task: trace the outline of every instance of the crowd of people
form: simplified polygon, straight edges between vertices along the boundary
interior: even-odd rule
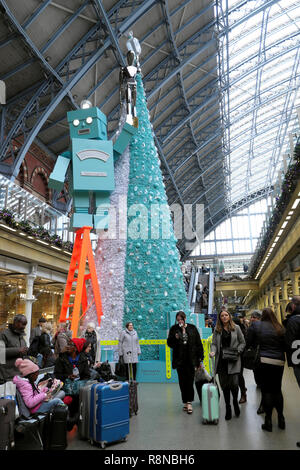
[[[27,320],[23,314],[14,316],[13,323],[8,325],[8,328],[0,333],[0,339],[5,347],[6,360],[4,364],[0,364],[0,383],[13,381],[21,397],[22,402],[31,414],[39,412],[46,413],[58,404],[65,404],[69,407],[68,430],[78,423],[79,413],[79,390],[91,380],[106,381],[115,378],[109,364],[100,362],[100,346],[94,322],[89,323],[82,333],[81,338],[72,338],[72,332],[68,323],[60,323],[54,335],[52,325],[43,317],[39,318],[38,325],[31,331],[29,347],[24,339]],[[133,378],[136,379],[138,357],[141,353],[138,337],[131,321],[120,334],[119,349],[119,357],[125,364],[132,363],[133,367]],[[53,368],[53,373],[47,373],[40,378],[40,369]],[[129,378],[128,366],[125,375]]]
[[[258,311],[252,312],[250,321],[242,318],[235,318],[224,308],[219,312],[213,334],[211,349],[209,355],[214,365],[214,372],[218,377],[219,382],[225,401],[225,420],[232,420],[231,397],[235,416],[239,417],[241,412],[240,405],[247,402],[247,390],[243,373],[244,359],[244,351],[253,350],[257,356],[253,369],[254,380],[261,391],[261,402],[257,410],[258,414],[265,414],[264,422],[261,427],[264,431],[272,432],[272,415],[274,408],[277,413],[277,423],[279,428],[284,430],[286,425],[284,414],[284,400],[282,390],[282,381],[286,357],[288,365],[293,368],[297,382],[300,388],[300,355],[298,351],[300,344],[300,296],[294,296],[286,308],[287,315],[282,326],[271,308],[264,308],[262,312]],[[198,330],[192,325],[186,322],[186,313],[179,311],[176,317],[176,324],[171,327],[167,342],[169,347],[173,349],[173,358],[172,367],[177,369],[183,406],[183,410],[189,414],[193,413],[192,404],[194,397],[194,381],[195,373],[203,367],[203,348]],[[239,389],[241,395],[238,401]],[[296,444],[300,448],[300,441]]]
[[[235,416],[239,417],[241,412],[240,405],[247,402],[247,390],[243,373],[245,351],[254,350],[257,356],[253,372],[254,379],[261,392],[261,402],[257,410],[258,414],[265,414],[264,422],[261,427],[265,431],[272,432],[272,415],[274,408],[277,413],[277,424],[280,429],[285,430],[284,403],[282,388],[282,381],[286,357],[288,366],[293,368],[297,382],[300,389],[300,296],[294,296],[286,308],[287,317],[281,325],[271,308],[252,312],[250,321],[238,317],[234,319],[224,306],[219,313],[213,333],[211,348],[209,355],[214,365],[214,373],[217,377],[225,400],[225,420],[232,420],[232,404]],[[103,380],[100,371],[103,364],[99,361],[99,343],[94,323],[89,323],[80,338],[73,338],[68,324],[60,323],[54,335],[52,325],[43,318],[39,320],[37,327],[32,330],[29,348],[24,339],[27,320],[24,315],[16,315],[8,328],[0,333],[0,340],[4,343],[6,351],[6,363],[0,365],[0,384],[12,380],[23,398],[25,404],[31,413],[48,411],[59,403],[65,403],[70,410],[69,430],[78,421],[79,391],[90,379]],[[183,406],[183,410],[189,414],[193,414],[194,388],[195,373],[203,368],[204,351],[199,332],[195,326],[186,322],[186,314],[182,311],[178,311],[175,324],[170,329],[166,344],[173,350],[172,367],[177,370]],[[119,362],[133,365],[133,379],[136,379],[137,365],[141,351],[137,333],[132,322],[128,322],[119,339]],[[54,375],[48,384],[48,377],[38,384],[39,369],[54,365]],[[125,378],[129,378],[128,366]],[[239,389],[241,395],[238,401]]]

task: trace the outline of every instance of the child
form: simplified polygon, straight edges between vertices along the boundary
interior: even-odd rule
[[[15,363],[16,367],[20,370],[22,377],[16,376],[13,378],[13,382],[16,386],[21,394],[25,404],[32,415],[37,412],[42,413],[46,413],[58,404],[63,404],[63,401],[59,398],[52,398],[52,394],[46,386],[40,390],[38,388],[35,384],[39,374],[39,367],[29,359],[24,359],[18,358]]]

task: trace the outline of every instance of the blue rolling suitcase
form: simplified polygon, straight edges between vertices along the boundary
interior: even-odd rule
[[[92,444],[95,442],[100,443],[101,448],[105,448],[106,444],[118,441],[125,441],[129,431],[129,393],[128,382],[112,382],[110,383],[100,383],[92,385],[91,390],[90,413],[90,440]]]

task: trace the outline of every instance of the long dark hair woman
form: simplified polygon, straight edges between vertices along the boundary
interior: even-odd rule
[[[260,362],[258,367],[261,380],[262,403],[265,413],[265,422],[262,426],[262,429],[271,432],[272,430],[272,416],[273,408],[277,409],[278,417],[278,425],[280,429],[285,429],[285,419],[283,413],[283,409],[284,403],[283,396],[281,391],[285,360],[285,346],[284,335],[285,331],[284,327],[280,324],[271,308],[265,308],[262,312],[261,321],[252,323],[247,334],[247,348],[251,347],[259,346],[259,350]]]
[[[233,404],[236,417],[240,416],[240,410],[238,402],[239,382],[239,375],[241,371],[241,354],[245,347],[245,340],[242,332],[239,326],[234,323],[230,313],[223,309],[218,316],[215,329],[213,335],[210,357],[215,357],[215,367],[223,393],[226,406],[226,410],[225,419],[229,421],[232,417],[231,402],[231,393],[233,398]]]
[[[183,406],[183,410],[189,414],[193,413],[192,404],[194,397],[194,382],[195,370],[199,368],[204,357],[204,352],[199,332],[195,326],[186,322],[186,315],[183,311],[179,311],[176,316],[176,324],[171,327],[169,333],[167,341],[168,346],[173,349],[172,368],[177,369],[179,384]]]

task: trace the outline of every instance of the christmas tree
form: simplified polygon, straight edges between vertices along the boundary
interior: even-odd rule
[[[130,165],[128,195],[128,210],[127,219],[128,223],[127,250],[125,269],[125,300],[123,325],[131,320],[141,339],[161,339],[162,331],[169,327],[168,319],[173,318],[170,314],[181,309],[188,313],[188,304],[173,228],[160,166],[160,161],[155,145],[141,76],[137,74],[137,113],[139,121],[139,128],[130,145]],[[157,353],[147,348],[143,352],[143,359],[157,358]]]

